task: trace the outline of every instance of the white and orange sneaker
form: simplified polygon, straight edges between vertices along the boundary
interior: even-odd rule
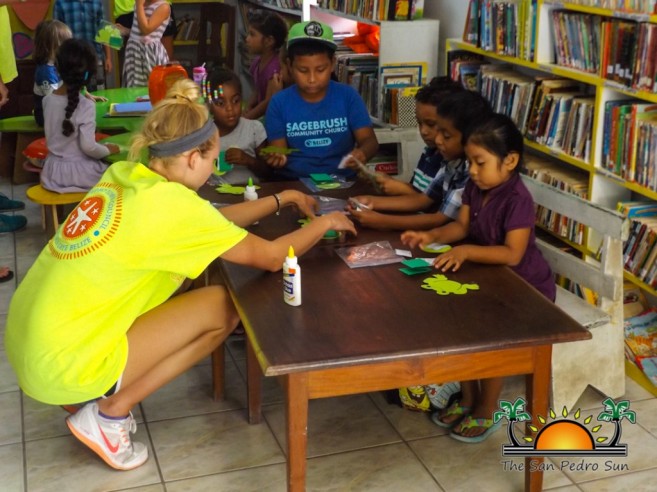
[[[129,470],[141,466],[148,458],[148,450],[143,443],[131,442],[130,433],[135,433],[137,425],[131,413],[124,419],[113,420],[102,418],[99,414],[97,402],[90,402],[75,413],[67,417],[67,424],[74,436],[100,456],[110,467],[120,470]]]

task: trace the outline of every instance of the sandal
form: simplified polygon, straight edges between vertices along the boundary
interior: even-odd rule
[[[2,267],[4,268],[0,268],[0,283],[11,281],[14,277],[14,273],[7,267]]]
[[[471,416],[466,416],[460,423],[458,427],[459,432],[457,432],[457,428],[455,426],[449,436],[456,440],[467,443],[478,443],[484,441],[501,427],[502,421],[500,420],[495,423],[492,419],[478,418],[474,418]],[[463,431],[475,427],[480,427],[485,429],[485,431],[478,435],[472,436],[464,436],[460,433]]]
[[[466,418],[467,413],[471,411],[471,407],[467,406],[461,406],[458,401],[456,401],[443,412],[434,412],[431,416],[431,420],[440,427],[450,429],[455,426],[465,418]],[[452,416],[456,416],[459,417],[449,422],[445,422],[441,419],[445,417],[450,417]]]

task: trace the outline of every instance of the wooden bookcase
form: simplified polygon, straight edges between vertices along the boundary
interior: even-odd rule
[[[657,93],[636,89],[605,78],[599,74],[569,68],[557,63],[555,52],[555,27],[553,23],[553,11],[560,10],[566,12],[600,17],[601,20],[618,19],[657,24],[657,15],[644,13],[618,11],[572,3],[547,0],[534,1],[536,6],[535,47],[532,57],[514,57],[487,51],[460,39],[449,39],[446,46],[447,52],[461,50],[480,55],[492,63],[503,63],[522,73],[534,76],[554,76],[579,82],[594,98],[594,114],[591,135],[591,149],[588,159],[577,158],[564,152],[528,139],[525,140],[526,147],[532,152],[552,157],[567,167],[573,167],[588,174],[588,197],[592,202],[615,210],[618,201],[638,200],[657,201],[657,191],[628,180],[606,169],[603,164],[603,141],[605,137],[605,106],[607,102],[627,99],[640,103],[657,103]],[[637,285],[652,297],[657,296],[657,290],[625,270],[625,279]],[[600,240],[591,233],[581,251],[594,256]],[[657,167],[657,155],[651,161]],[[520,0],[529,5],[530,0]]]

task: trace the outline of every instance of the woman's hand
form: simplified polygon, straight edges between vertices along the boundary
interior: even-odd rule
[[[295,206],[298,210],[300,214],[311,219],[315,218],[316,212],[319,207],[317,201],[311,196],[296,190],[285,190],[279,194],[281,202],[281,208],[288,206]]]
[[[401,234],[401,239],[402,243],[412,248],[429,244],[433,241],[433,237],[429,232],[423,231],[407,231]]]
[[[354,223],[344,214],[340,212],[336,211],[329,214],[322,216],[316,220],[325,220],[329,221],[329,226],[327,230],[342,231],[348,232],[356,236],[357,232]]]
[[[456,272],[467,259],[467,246],[455,246],[449,251],[442,254],[435,259],[433,263],[434,267],[444,272],[451,270]]]

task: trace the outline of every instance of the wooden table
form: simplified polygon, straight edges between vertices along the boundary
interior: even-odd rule
[[[441,296],[419,287],[430,274],[408,277],[398,271],[399,264],[350,270],[335,252],[336,244],[320,244],[301,257],[303,304],[299,307],[288,306],[282,300],[282,274],[266,272],[221,261],[221,268],[246,330],[247,352],[249,422],[256,423],[261,420],[261,376],[278,376],[285,388],[288,456],[287,467],[289,491],[305,490],[308,402],[312,399],[390,389],[413,385],[526,374],[526,396],[536,427],[541,427],[535,416],[547,414],[552,344],[587,339],[590,334],[506,267],[466,263],[459,272],[447,274],[449,278],[464,283],[477,283],[481,289],[464,295]],[[288,208],[278,216],[270,216],[251,228],[252,232],[271,239],[298,226],[296,215]],[[397,233],[361,229],[352,244],[386,239],[395,247],[402,247]],[[542,488],[542,471],[530,472],[526,462],[526,490],[537,491]],[[286,188],[288,184],[268,183],[259,192],[261,196]],[[335,197],[356,194],[348,191],[335,190],[321,194]],[[294,188],[304,189],[302,184],[293,183]]]

